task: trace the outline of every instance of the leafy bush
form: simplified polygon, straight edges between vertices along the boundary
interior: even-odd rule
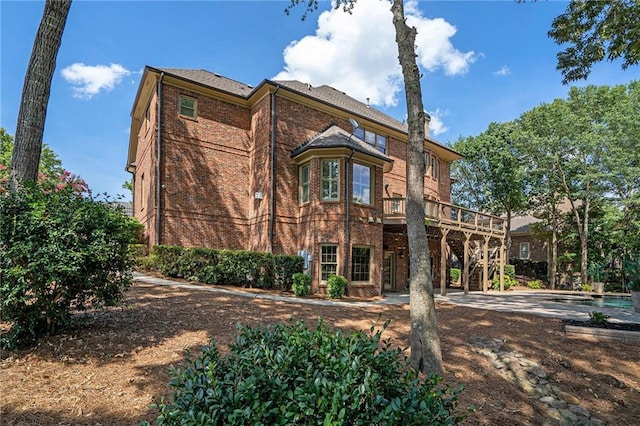
[[[527,287],[531,289],[540,289],[544,286],[542,286],[542,282],[539,280],[533,280],[528,282],[527,283]]]
[[[580,290],[585,292],[589,292],[593,291],[593,287],[589,284],[583,284],[580,286]]]
[[[515,275],[515,266],[513,265],[504,265],[504,272],[505,276],[510,278],[513,282],[514,281],[516,280]]]
[[[300,297],[305,296],[309,294],[312,280],[312,276],[302,273],[297,273],[293,275],[293,281],[292,290],[295,295]]]
[[[274,258],[274,288],[289,291],[292,287],[294,274],[303,272],[304,261],[301,256],[283,255],[276,255]]]
[[[112,206],[83,197],[77,187],[63,183],[54,188],[37,185],[27,185],[19,191],[0,194],[0,307],[2,320],[13,323],[11,329],[2,339],[2,345],[7,348],[31,345],[39,337],[69,325],[74,311],[118,305],[131,284],[136,238],[141,225]]]
[[[344,296],[346,287],[348,283],[347,279],[343,276],[339,275],[332,275],[328,277],[327,284],[327,293],[330,298],[341,298]]]
[[[517,281],[516,280],[505,273],[504,280],[504,289],[507,290],[512,287],[517,285]],[[500,283],[499,276],[497,276],[492,279],[491,284],[491,288],[495,290],[500,290]]]
[[[451,282],[454,283],[458,282],[460,278],[461,272],[462,271],[458,268],[451,268],[450,270],[450,274]]]
[[[594,311],[589,313],[589,323],[596,325],[601,325],[606,324],[610,316],[598,311]]]
[[[242,286],[252,286],[260,288],[272,288],[277,279],[278,285],[290,286],[291,278],[276,276],[276,272],[281,275],[292,270],[291,274],[302,271],[302,258],[295,256],[274,256],[270,253],[233,250],[220,250],[200,248],[187,248],[179,246],[165,246],[159,245],[152,248],[150,259],[150,263],[163,274],[167,276],[195,280],[209,284],[216,284]]]
[[[391,349],[389,341],[381,341],[381,330],[371,335],[360,332],[347,333],[340,330],[334,332],[320,320],[315,330],[311,330],[301,321],[277,324],[274,328],[239,326],[239,333],[228,356],[221,357],[214,342],[205,348],[199,358],[187,359],[184,369],[170,367],[171,402],[161,401],[156,407],[161,411],[156,420],[156,425],[200,424],[215,425],[422,425],[430,424],[453,425],[462,422],[465,416],[456,416],[458,391],[439,385],[441,378],[433,376],[423,380],[399,349]]]

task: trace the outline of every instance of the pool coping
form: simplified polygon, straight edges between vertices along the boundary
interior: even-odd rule
[[[611,341],[640,346],[640,332],[636,331],[608,329],[564,324],[564,330],[567,337],[596,342],[609,342]]]

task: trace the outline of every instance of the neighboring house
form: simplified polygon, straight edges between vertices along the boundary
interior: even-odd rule
[[[524,215],[512,218],[511,223],[511,249],[509,255],[509,259],[514,259],[526,261],[541,262],[548,262],[549,245],[547,239],[541,239],[533,235],[531,231],[531,225],[540,220],[531,215]]]
[[[349,281],[350,295],[375,296],[386,290],[405,289],[409,273],[405,210],[407,126],[327,85],[316,87],[296,81],[262,81],[256,88],[204,70],[145,68],[133,107],[127,170],[133,174],[135,216],[144,226],[149,245],[162,244],[274,252],[278,254],[302,254],[313,278],[312,291],[324,293],[328,275],[343,274]],[[427,225],[435,285],[444,290],[448,276],[449,250],[459,251],[471,241],[482,241],[488,246],[505,246],[501,220],[447,204],[450,200],[450,163],[462,156],[428,136],[425,141],[427,171],[424,179]]]

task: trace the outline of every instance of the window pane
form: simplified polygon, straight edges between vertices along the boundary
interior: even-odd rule
[[[309,163],[300,167],[300,202],[305,203],[309,201],[309,196],[310,174],[310,168]]]
[[[321,260],[320,264],[321,280],[326,281],[330,275],[337,275],[337,245],[322,245],[321,248]]]
[[[363,247],[353,247],[352,252],[352,281],[364,281],[368,282],[370,279],[370,259],[371,249]]]
[[[338,160],[326,160],[322,162],[322,171],[321,194],[323,200],[335,200],[339,199],[338,193],[339,179]]]
[[[355,129],[354,134],[357,137],[362,140],[364,140],[364,129],[359,127]]]
[[[371,204],[371,171],[370,167],[365,166],[358,164],[353,164],[353,201],[356,202],[366,204]]]
[[[386,137],[379,135],[377,137],[377,141],[376,146],[379,151],[383,153],[386,153],[387,147],[387,141]]]
[[[180,96],[180,114],[186,116],[195,118],[196,114],[196,99],[184,96]]]
[[[371,145],[375,146],[376,142],[376,134],[372,132],[368,131],[365,131],[365,142]]]

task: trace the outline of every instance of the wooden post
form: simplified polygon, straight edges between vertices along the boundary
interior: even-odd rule
[[[504,291],[504,277],[505,255],[505,250],[504,239],[501,239],[500,254],[499,272],[500,292]]]
[[[489,270],[488,265],[489,267],[488,245],[489,247],[490,236],[484,236],[483,255],[483,261],[484,259],[483,268],[483,293],[487,293],[489,285],[489,278],[488,276]]]
[[[470,238],[472,234],[468,232],[465,232],[464,250],[463,275],[463,279],[464,293],[467,294],[469,293],[469,267],[470,259],[469,248],[469,244]]]
[[[449,230],[447,229],[439,228],[442,234],[440,244],[440,285],[441,295],[445,297],[446,293],[447,269],[448,260],[447,249],[447,244],[446,240]]]

